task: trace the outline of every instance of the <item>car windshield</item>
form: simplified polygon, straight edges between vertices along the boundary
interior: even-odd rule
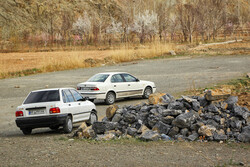
[[[50,91],[45,91],[31,92],[27,98],[26,99],[24,103],[24,104],[37,103],[45,102],[60,101],[59,90],[48,90]]]
[[[97,74],[95,75],[88,80],[87,82],[105,82],[106,80],[109,76],[109,74]]]

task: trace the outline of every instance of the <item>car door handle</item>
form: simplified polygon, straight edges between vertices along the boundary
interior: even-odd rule
[[[68,105],[71,106],[71,104]]]
[[[81,103],[78,103],[78,105],[81,105]]]
[[[130,84],[127,85],[130,86]]]
[[[116,87],[116,85],[113,86]]]

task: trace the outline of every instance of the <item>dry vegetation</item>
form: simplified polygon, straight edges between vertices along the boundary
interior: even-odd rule
[[[69,69],[84,68],[88,67],[99,66],[103,64],[110,64],[130,61],[142,59],[147,59],[166,55],[169,51],[174,49],[174,45],[168,44],[163,44],[156,43],[148,45],[143,45],[133,48],[121,47],[120,49],[108,50],[82,51],[69,51],[47,52],[40,52],[18,53],[0,53],[0,69],[1,73],[0,78],[6,78],[26,75],[43,72],[47,72],[63,70]]]

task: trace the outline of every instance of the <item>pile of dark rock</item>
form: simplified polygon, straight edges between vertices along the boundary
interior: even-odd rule
[[[218,96],[208,91],[203,97],[197,96],[183,96],[178,99],[174,99],[174,97],[168,94],[153,94],[149,99],[149,104],[144,103],[136,105],[125,106],[121,108],[116,105],[109,106],[106,111],[106,118],[105,116],[101,122],[95,122],[92,126],[88,127],[83,123],[73,135],[82,138],[92,138],[98,140],[108,140],[123,137],[135,137],[145,141],[166,140],[184,140],[193,141],[197,140],[208,141],[224,141],[228,140],[244,142],[250,142],[250,113],[248,109],[237,105],[238,98],[237,96],[223,95]]]

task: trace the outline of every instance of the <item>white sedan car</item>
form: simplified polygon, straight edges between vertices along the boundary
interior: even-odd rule
[[[30,134],[34,128],[48,127],[52,129],[57,129],[62,126],[65,133],[70,133],[73,128],[73,123],[84,121],[87,121],[88,124],[92,124],[94,122],[98,120],[97,115],[96,107],[91,101],[85,100],[79,92],[73,88],[56,88],[54,89],[46,89],[34,91],[30,92],[29,94],[21,106],[18,106],[16,112],[16,124],[22,131],[25,135]]]
[[[90,78],[87,82],[80,83],[77,85],[77,89],[83,96],[88,98],[91,100],[98,99],[105,100],[106,104],[113,104],[117,98],[131,97],[136,96],[141,96],[144,98],[148,98],[150,94],[154,93],[156,91],[156,87],[154,83],[154,82],[140,80],[128,73],[122,72],[110,72],[108,73],[99,73]]]

